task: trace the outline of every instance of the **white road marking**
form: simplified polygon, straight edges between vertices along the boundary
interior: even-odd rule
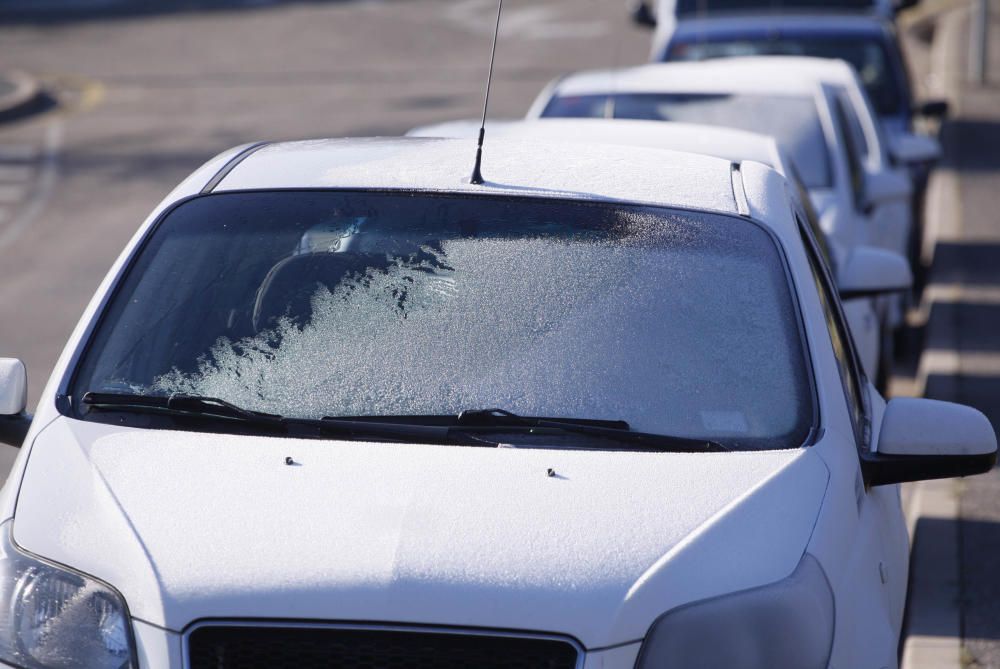
[[[55,118],[46,128],[42,158],[42,162],[37,180],[28,199],[7,225],[0,229],[0,250],[9,245],[39,217],[55,189],[58,175],[58,157],[64,134],[63,122]]]
[[[599,37],[609,32],[607,24],[599,21],[568,21],[560,18],[562,11],[553,5],[546,5],[505,10],[502,17],[500,35],[504,38],[516,38],[533,40],[548,39],[583,39]],[[495,26],[496,1],[492,0],[461,0],[451,6],[446,13],[446,19],[468,31],[480,34],[492,34]]]

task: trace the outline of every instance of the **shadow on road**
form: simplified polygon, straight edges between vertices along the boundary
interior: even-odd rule
[[[1000,266],[1000,243],[991,243],[983,241],[961,242],[952,242],[938,241],[934,254],[934,282],[940,284],[953,284],[962,283],[969,286],[979,286],[1000,285],[1000,275],[997,270]]]
[[[1000,554],[1000,523],[986,520],[958,520],[922,517],[917,523],[913,539],[913,555],[920,555],[921,544],[937,545],[954,542],[957,533],[960,552],[962,556],[960,574],[961,607],[965,613],[962,619],[963,632],[962,639],[1000,640],[1000,616],[981,614],[1000,608],[1000,583],[989,574],[982,571],[996,568],[991,557]],[[947,636],[953,634],[952,630],[938,625],[937,616],[924,616],[910,620],[908,634],[923,636]],[[941,617],[943,626],[950,618],[946,615]]]
[[[49,25],[73,23],[83,21],[141,18],[167,14],[261,10],[280,6],[312,4],[344,4],[360,0],[40,0],[0,0],[0,23],[14,24]]]
[[[994,120],[986,120],[971,118],[947,120],[942,127],[941,134],[942,143],[949,148],[941,165],[965,172],[988,171],[1000,171],[1000,123]]]
[[[991,422],[996,432],[1000,433],[1000,407],[996,401],[1000,396],[1000,377],[964,375],[959,377],[931,374],[927,378],[924,396],[933,399],[941,399],[971,406],[983,412]]]

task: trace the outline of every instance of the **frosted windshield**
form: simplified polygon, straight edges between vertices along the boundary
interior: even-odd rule
[[[779,37],[769,33],[757,36],[713,37],[707,39],[703,36],[673,40],[665,61],[699,61],[729,57],[786,55],[841,59],[851,64],[859,75],[869,97],[880,115],[893,115],[905,110],[904,92],[899,87],[890,57],[881,36],[857,36],[830,37],[808,33],[803,35],[783,34]]]
[[[735,448],[797,447],[811,421],[811,404],[797,322],[781,260],[771,237],[752,223],[738,218],[626,206],[555,201],[361,193],[279,193],[213,195],[184,203],[160,224],[109,308],[78,375],[75,392],[187,393],[222,398],[243,407],[293,417],[454,414],[464,409],[497,407],[525,415],[627,420],[635,430],[724,440]]]
[[[677,122],[729,127],[775,137],[788,152],[799,167],[804,183],[810,188],[828,188],[832,186],[832,174],[827,144],[814,99],[810,97],[748,94],[689,93],[620,93],[613,95],[601,94],[557,96],[552,99],[542,113],[542,117],[576,117],[633,119]]]

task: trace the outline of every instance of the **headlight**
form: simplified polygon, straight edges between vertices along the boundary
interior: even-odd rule
[[[834,604],[832,591],[819,563],[807,553],[791,576],[777,583],[688,605],[667,613],[653,624],[643,644],[636,669],[772,669],[779,666],[800,669],[826,669],[832,649],[834,622]]]
[[[121,597],[109,587],[93,579],[29,556],[15,547],[11,540],[11,523],[0,524],[0,661],[27,669],[124,669],[133,667],[132,638],[126,608]]]

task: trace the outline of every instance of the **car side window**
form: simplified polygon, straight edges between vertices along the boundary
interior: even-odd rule
[[[855,206],[859,211],[863,208],[864,198],[865,172],[859,148],[858,142],[852,129],[848,114],[842,101],[839,96],[834,96],[832,101],[834,114],[838,128],[838,133],[844,145],[850,182]]]
[[[854,142],[859,155],[864,161],[869,159],[871,150],[863,127],[861,121],[858,117],[854,107],[849,98],[846,90],[840,89],[837,94],[837,99],[840,106],[843,110],[848,130]]]
[[[834,291],[829,271],[820,258],[815,238],[798,216],[801,234],[814,280],[816,285],[838,367],[858,448],[866,447],[868,438],[867,406],[864,393],[864,381],[845,319]]]
[[[808,192],[800,178],[796,167],[792,163],[789,167],[790,181],[794,190],[795,199],[801,207],[799,214],[806,223],[812,234],[822,259],[830,270],[832,276],[836,276],[838,271],[837,264],[825,234],[821,227],[818,215],[813,205]]]

